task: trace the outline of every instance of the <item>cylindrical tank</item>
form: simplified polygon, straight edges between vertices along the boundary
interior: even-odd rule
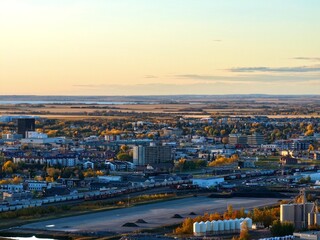
[[[295,204],[281,204],[280,207],[280,221],[282,222],[287,221],[294,222],[295,216]]]
[[[210,222],[212,223],[212,229],[214,234],[217,234],[219,231],[219,226],[218,221],[214,221]]]
[[[200,227],[200,233],[203,234],[206,232],[206,224],[202,221],[199,223]]]
[[[252,219],[247,217],[247,219],[246,217],[244,221],[248,222],[247,223],[248,230],[249,228],[251,231],[252,227]]]
[[[236,227],[235,229],[235,220],[234,219],[230,219],[229,221],[230,225],[230,231],[235,231]]]
[[[198,236],[198,234],[199,236],[201,232],[200,231],[200,224],[198,222],[194,222],[193,225],[193,231],[194,235]]]
[[[316,214],[312,212],[310,213],[308,213],[308,226],[311,226],[315,224],[314,221],[315,223],[315,216]]]
[[[238,219],[233,220],[235,221],[235,228],[236,230],[240,230],[240,220]]]
[[[224,222],[222,220],[218,220],[218,227],[219,233],[223,232],[224,230]]]
[[[225,220],[223,221],[224,223],[224,231],[227,232],[230,230],[230,224],[229,220]]]
[[[212,223],[209,221],[207,221],[205,222],[206,226],[206,232],[212,232],[213,227],[212,229]]]
[[[320,225],[320,214],[316,213],[315,212],[314,219],[314,224],[316,225]]]

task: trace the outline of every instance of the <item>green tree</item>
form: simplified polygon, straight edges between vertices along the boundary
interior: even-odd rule
[[[131,157],[128,153],[124,153],[122,152],[118,154],[117,155],[117,159],[121,161],[131,161],[132,159],[132,155]]]
[[[287,222],[282,222],[281,224],[280,220],[275,220],[272,225],[271,230],[272,235],[275,236],[279,237],[288,235],[292,235],[294,231],[294,227],[293,223]]]

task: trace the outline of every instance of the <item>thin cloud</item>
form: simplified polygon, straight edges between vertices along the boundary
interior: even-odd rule
[[[153,75],[145,75],[144,78],[152,79],[157,78],[159,78],[157,76]]]
[[[296,73],[315,72],[320,72],[320,66],[299,66],[297,67],[280,67],[276,68],[266,67],[246,67],[234,68],[228,69],[228,71],[233,72],[269,72],[288,73]]]
[[[98,87],[99,85],[95,88],[79,88],[75,89],[74,93],[80,94],[84,93],[88,94],[103,95],[155,95],[165,95],[188,94],[238,94],[261,93],[282,94],[287,93],[288,89],[293,94],[318,94],[317,89],[313,86],[319,84],[320,80],[315,81],[310,81],[311,85],[307,82],[294,82],[288,81],[284,86],[283,82],[271,82],[265,81],[253,83],[249,81],[247,82],[242,81],[236,82],[227,82],[223,81],[211,82],[201,82],[185,84],[167,83],[138,84],[128,85],[104,85],[104,87]]]
[[[194,74],[180,74],[178,75],[174,75],[175,78],[191,79],[194,80],[227,80],[231,78],[227,76],[206,75]]]
[[[316,80],[320,79],[320,75],[318,73],[315,75],[306,74],[300,75],[284,75],[262,74],[244,74],[233,76],[222,76],[212,75],[190,74],[186,74],[174,75],[175,78],[183,79],[192,81],[210,81],[217,82],[215,81],[232,82],[273,82],[282,81],[282,82],[286,81],[290,82],[297,81],[305,81]]]
[[[314,61],[320,61],[320,58],[318,57],[295,57],[292,59],[299,60]]]
[[[101,85],[87,84],[76,84],[78,85],[73,85],[73,87],[86,88],[95,88],[101,86]]]

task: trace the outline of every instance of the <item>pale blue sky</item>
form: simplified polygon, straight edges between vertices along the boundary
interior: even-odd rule
[[[320,1],[314,0],[301,1],[295,0],[172,0],[56,0],[52,1],[38,0],[0,0],[0,80],[2,84],[0,94],[99,95],[188,94],[272,93],[277,94],[320,94]]]

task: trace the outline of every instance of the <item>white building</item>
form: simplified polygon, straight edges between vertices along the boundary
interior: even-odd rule
[[[48,135],[44,133],[40,133],[35,131],[27,131],[26,134],[26,138],[42,139],[44,139],[48,138]]]
[[[66,141],[67,140],[63,137],[57,137],[53,138],[26,138],[21,140],[21,143],[24,144],[40,144],[38,145],[45,144],[64,144]]]
[[[94,163],[90,161],[87,161],[83,163],[83,168],[86,169],[90,169],[88,168],[94,169]]]
[[[28,181],[27,184],[28,184],[27,187],[28,185],[28,190],[33,191],[41,191],[45,188],[47,188],[47,182],[45,181]]]
[[[52,157],[48,158],[38,157],[16,157],[12,159],[15,164],[19,163],[34,164],[40,164],[44,165],[53,166],[60,165],[64,167],[73,167],[77,165],[78,164],[78,160],[77,158],[69,157]]]
[[[224,178],[215,177],[213,178],[193,178],[192,181],[193,184],[199,186],[201,188],[207,188],[214,187],[224,182]]]
[[[19,184],[4,184],[0,185],[0,189],[3,191],[18,192],[24,191],[23,190],[23,184],[21,183]]]
[[[123,179],[122,178],[121,176],[98,176],[99,182],[108,182],[112,181],[119,182]]]

